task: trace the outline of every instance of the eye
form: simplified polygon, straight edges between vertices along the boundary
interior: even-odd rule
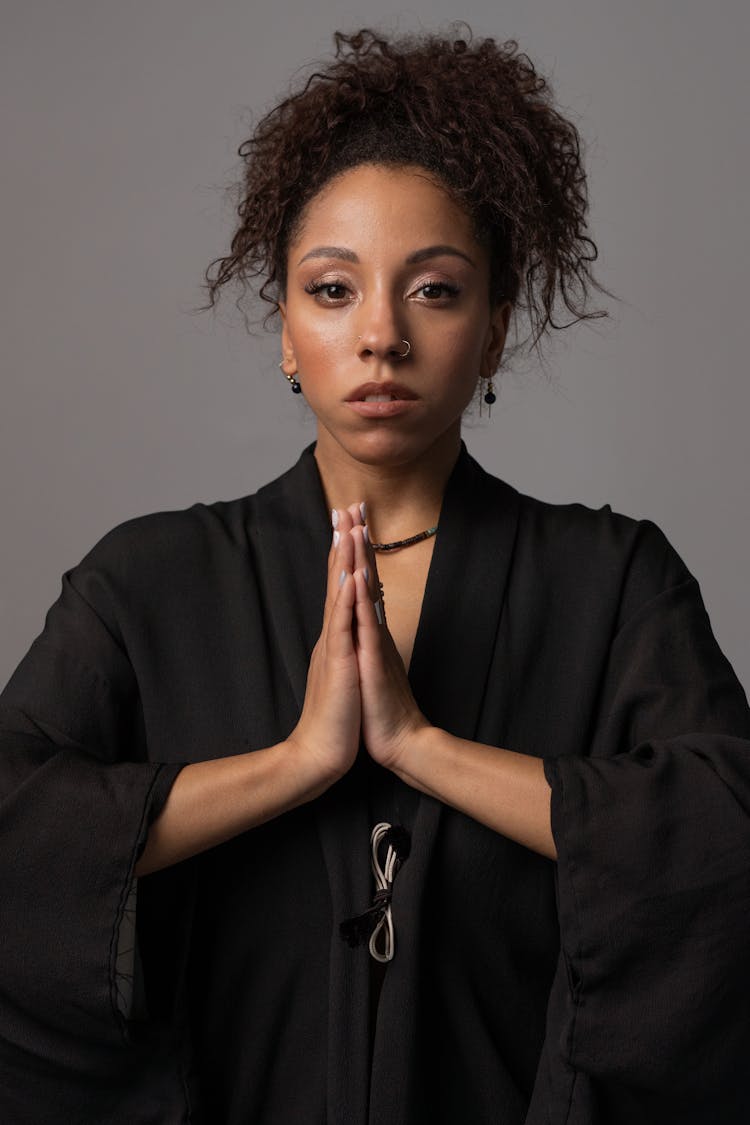
[[[311,282],[305,285],[305,291],[317,299],[320,303],[327,304],[340,304],[347,298],[348,290],[345,284],[337,281],[325,281],[321,282]]]
[[[454,298],[458,296],[460,291],[457,286],[447,282],[439,281],[429,281],[420,285],[415,292],[422,295],[425,300],[432,301]]]

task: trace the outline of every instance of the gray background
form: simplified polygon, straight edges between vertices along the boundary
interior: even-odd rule
[[[218,316],[194,315],[203,268],[226,247],[232,227],[232,209],[224,194],[252,118],[282,93],[292,73],[328,51],[332,30],[371,25],[409,30],[466,18],[478,33],[516,39],[545,72],[586,138],[601,279],[621,296],[609,321],[570,331],[551,355],[551,384],[532,367],[507,375],[491,423],[473,421],[465,433],[471,451],[491,472],[544,499],[602,504],[659,523],[699,578],[716,634],[744,683],[750,685],[748,479],[747,285],[749,160],[746,142],[748,7],[744,0],[707,4],[679,0],[527,0],[493,4],[419,0],[400,10],[356,2],[278,0],[262,8],[237,0],[35,0],[3,0],[0,75],[3,126],[2,301],[3,385],[0,424],[0,682],[4,682],[36,634],[60,587],[60,577],[112,526],[139,513],[246,494],[288,466],[314,434],[312,422],[277,371],[278,345],[273,334],[250,339],[227,308]]]

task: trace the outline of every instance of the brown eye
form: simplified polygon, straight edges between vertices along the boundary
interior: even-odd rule
[[[323,283],[311,283],[305,286],[305,291],[315,297],[321,297],[324,301],[337,302],[345,298],[347,294],[347,289],[343,284],[332,282],[325,282]]]
[[[428,282],[419,287],[417,291],[419,293],[428,300],[433,300],[457,296],[459,291],[456,286],[443,282]]]

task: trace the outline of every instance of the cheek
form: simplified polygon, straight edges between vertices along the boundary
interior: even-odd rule
[[[439,341],[435,340],[439,353],[447,363],[463,373],[468,375],[478,371],[483,351],[483,335],[480,326],[472,326],[469,330],[464,326],[443,335]]]
[[[328,364],[333,356],[340,356],[348,338],[346,331],[334,318],[328,319],[302,315],[290,321],[289,332],[299,364],[312,369],[321,363]],[[353,350],[353,339],[349,341]]]

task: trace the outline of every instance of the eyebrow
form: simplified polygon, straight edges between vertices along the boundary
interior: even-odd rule
[[[472,267],[476,268],[475,262],[462,251],[457,248],[447,244],[438,244],[415,251],[405,259],[406,264],[417,264],[435,257],[444,256],[451,256],[458,257],[468,262]],[[359,264],[359,258],[353,251],[343,247],[329,246],[321,246],[312,249],[304,255],[298,264],[300,265],[306,260],[316,258],[334,258]]]
[[[317,258],[335,258],[356,263],[360,262],[357,256],[353,251],[345,248],[333,246],[320,246],[311,250],[300,259],[299,266],[308,259]]]
[[[416,264],[434,257],[445,256],[453,256],[458,257],[466,261],[476,269],[476,264],[471,258],[462,251],[457,248],[447,244],[439,244],[418,250],[408,256],[406,260],[407,264]]]

